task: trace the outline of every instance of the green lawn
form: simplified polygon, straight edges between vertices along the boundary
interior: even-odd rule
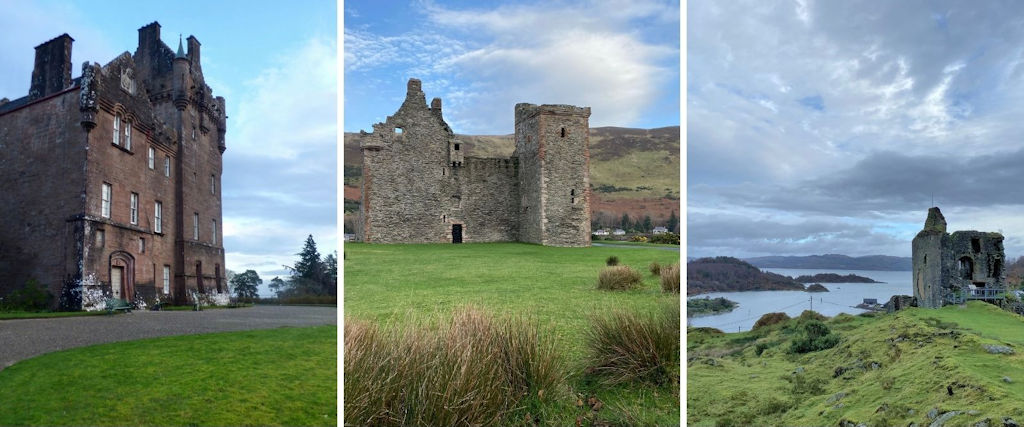
[[[578,248],[559,248],[517,243],[378,245],[346,243],[344,247],[344,304],[346,316],[371,320],[414,324],[443,316],[457,307],[469,304],[499,315],[528,315],[549,327],[573,370],[572,382],[575,392],[596,396],[605,403],[602,416],[612,421],[648,424],[677,424],[679,417],[678,388],[635,385],[607,389],[584,378],[582,365],[585,354],[584,332],[588,326],[588,316],[605,313],[613,309],[654,310],[663,301],[680,298],[678,294],[662,294],[658,279],[648,273],[647,267],[653,260],[664,265],[679,261],[679,252],[651,249],[600,247]],[[642,289],[622,292],[599,291],[595,287],[598,274],[609,256],[618,256],[621,265],[629,265],[639,270],[645,279]],[[574,422],[576,414],[564,421]]]
[[[745,424],[762,425],[837,425],[843,420],[872,425],[927,425],[934,421],[926,415],[934,408],[940,413],[962,411],[946,425],[972,425],[989,418],[989,425],[998,425],[1007,416],[1019,421],[1024,413],[1019,403],[1024,400],[1024,365],[1020,348],[1024,348],[1024,318],[985,303],[972,301],[964,307],[948,306],[938,310],[916,308],[878,317],[840,316],[825,323],[842,338],[835,348],[797,355],[785,351],[796,334],[783,325],[752,332],[717,334],[699,329],[689,329],[687,339],[688,424],[697,425]],[[1014,355],[989,354],[982,346],[986,344],[1006,345],[1018,350]]]
[[[0,372],[0,425],[337,425],[337,326],[321,326],[167,337],[99,345],[57,352],[22,361]]]

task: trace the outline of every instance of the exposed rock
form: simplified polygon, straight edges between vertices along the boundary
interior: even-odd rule
[[[803,373],[805,370],[803,367],[799,366],[791,373],[794,375]]]
[[[1008,417],[1005,417],[1002,419],[1003,423],[1003,427],[1019,427],[1019,426],[1012,418]]]
[[[938,416],[939,412],[937,408],[931,408],[927,413],[927,417],[931,420],[933,420]]]
[[[1002,379],[1003,382],[1008,383],[1012,383],[1012,379],[1011,378],[1007,376],[1003,376]]]
[[[972,427],[991,427],[991,418],[987,418],[972,425]]]
[[[837,401],[841,399],[846,396],[846,392],[839,392],[829,397],[826,401],[826,403],[832,403]]]
[[[890,298],[890,300],[882,306],[886,309],[887,313],[891,313],[911,307],[917,307],[917,301],[915,297],[906,295],[895,295]]]
[[[929,427],[940,427],[944,425],[948,421],[955,416],[962,413],[959,411],[951,411],[946,413],[945,413],[940,416],[931,423]]]
[[[995,354],[1014,354],[1014,350],[1007,346],[989,344],[985,344],[984,347],[988,353]]]

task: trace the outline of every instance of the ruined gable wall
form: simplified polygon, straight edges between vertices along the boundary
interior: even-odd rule
[[[79,224],[67,220],[82,211],[86,132],[80,126],[79,99],[80,89],[73,87],[0,115],[0,181],[4,189],[0,192],[0,296],[4,296],[23,285],[30,278],[35,278],[57,298],[65,279],[76,275],[81,255],[77,237]]]
[[[998,233],[993,233],[974,231],[955,231],[950,237],[949,254],[951,261],[950,283],[962,287],[966,287],[971,284],[987,288],[1005,289],[1005,255],[1003,249],[1003,236]],[[960,259],[969,259],[972,266],[970,273],[963,271],[960,267]]]
[[[445,187],[446,176],[442,172],[448,165],[448,141],[454,135],[438,114],[434,114],[426,105],[425,96],[417,79],[409,82],[407,97],[401,108],[384,122],[374,125],[373,135],[364,143],[363,220],[363,238],[365,242],[386,243],[428,243],[445,241],[446,229],[443,219],[445,201],[450,198],[452,189]],[[396,133],[396,128],[401,128],[401,133]]]
[[[490,242],[517,241],[519,198],[517,169],[519,164],[514,158],[487,158],[465,157],[462,167],[454,168],[453,180],[459,182],[462,205],[462,210],[452,210],[447,222],[462,221],[464,225],[463,232],[464,242]],[[450,223],[447,230],[450,234]]]

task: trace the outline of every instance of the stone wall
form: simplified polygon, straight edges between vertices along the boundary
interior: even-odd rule
[[[464,222],[463,231],[464,242],[491,242],[516,241],[518,232],[518,179],[517,174],[518,162],[513,158],[486,158],[466,157],[462,168],[458,172],[459,186],[462,190],[462,201],[461,218]],[[449,222],[460,219],[453,216]]]
[[[951,234],[946,233],[946,223],[938,208],[929,208],[929,214],[924,228],[912,241],[914,294],[920,307],[938,308],[951,301],[956,294],[964,295],[969,288],[978,288],[1005,290],[1005,256],[1003,248],[1003,236],[998,233],[971,231],[958,231]]]
[[[59,295],[64,281],[77,276],[82,253],[75,240],[81,230],[68,220],[83,210],[86,133],[78,123],[79,89],[73,88],[24,104],[17,108],[0,112],[0,194],[0,297],[4,297],[33,278],[48,288],[55,297]]]
[[[536,118],[532,104],[517,104],[515,108],[515,135],[516,149],[513,156],[518,158],[520,163],[519,176],[519,241],[539,244],[543,244],[543,227],[544,215],[542,195],[545,189],[542,174],[545,159],[542,155],[543,143],[540,138],[540,123]]]

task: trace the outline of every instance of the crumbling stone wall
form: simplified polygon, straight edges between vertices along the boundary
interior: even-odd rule
[[[585,246],[590,244],[588,120],[591,109],[564,105],[517,104],[515,112],[516,151],[511,158],[484,158],[467,156],[442,117],[440,99],[435,98],[427,108],[419,79],[409,79],[406,99],[398,111],[384,122],[375,124],[373,133],[362,140],[363,160],[362,202],[355,231],[360,240],[379,243],[433,243],[454,241],[456,227],[460,228],[462,242],[520,241],[559,246]]]
[[[938,208],[930,208],[924,229],[912,241],[914,295],[920,307],[938,308],[969,292],[970,288],[1005,291],[1005,256],[1003,248],[1003,237],[1000,233],[972,231],[958,231],[951,234],[946,233],[946,222]]]

